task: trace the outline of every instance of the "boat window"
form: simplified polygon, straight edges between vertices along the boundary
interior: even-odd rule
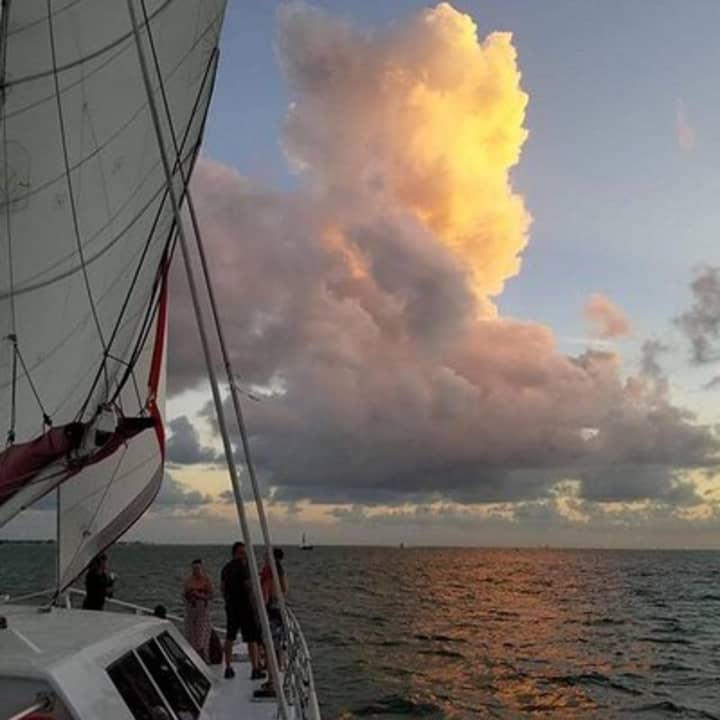
[[[164,696],[180,720],[193,720],[199,716],[199,710],[193,701],[172,667],[168,662],[155,641],[151,640],[140,647],[137,652],[140,658],[145,665]]]
[[[206,677],[172,637],[168,632],[165,632],[159,636],[158,640],[168,656],[174,664],[177,671],[199,705],[202,705],[209,692],[211,685],[210,681]]]
[[[132,653],[128,653],[120,659],[107,668],[107,673],[123,699],[135,720],[171,720],[171,714],[155,689],[139,661]]]

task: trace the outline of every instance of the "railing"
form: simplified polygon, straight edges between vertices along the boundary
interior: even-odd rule
[[[52,695],[42,693],[38,695],[36,702],[30,705],[10,716],[7,720],[22,720],[39,711],[45,712],[52,711],[54,703],[54,699]]]
[[[283,676],[283,687],[289,703],[294,708],[296,720],[322,720],[316,694],[310,652],[298,620],[290,608],[287,608],[287,664]],[[154,616],[154,611],[150,608],[112,598],[105,598],[106,605],[139,615]],[[52,599],[55,591],[51,589],[12,598],[0,597],[0,603],[10,601],[17,603],[40,598]],[[68,608],[72,608],[72,597],[85,597],[85,591],[71,587],[66,590],[63,597],[63,605]],[[168,612],[164,618],[177,624],[182,624],[184,618]],[[212,626],[219,634],[224,635],[224,628]]]
[[[124,610],[132,611],[136,615],[155,616],[155,611],[149,608],[132,603],[119,600],[108,597],[104,600],[106,605]],[[84,597],[86,592],[77,588],[70,587],[65,591],[66,595],[65,605],[68,609],[72,607],[71,596],[80,597]],[[181,624],[184,620],[181,616],[170,613],[166,613],[164,618],[177,624]],[[222,628],[213,628],[217,630],[224,631]]]
[[[0,596],[0,604],[5,603],[21,604],[31,600],[45,598],[49,604],[53,601],[55,592],[54,588],[18,596],[12,596],[8,595]],[[142,606],[108,597],[104,600],[106,605],[131,612],[137,615],[155,616],[155,610]],[[86,593],[81,589],[70,587],[62,594],[60,604],[68,609],[73,609],[72,597],[84,597]],[[183,622],[183,617],[167,612],[164,618],[178,624]],[[224,632],[224,628],[213,628],[217,631]]]
[[[306,641],[299,623],[293,612],[286,605],[288,653],[288,660],[284,678],[284,688],[286,696],[295,707],[296,713],[299,720],[321,720],[320,712],[316,694],[310,653]]]

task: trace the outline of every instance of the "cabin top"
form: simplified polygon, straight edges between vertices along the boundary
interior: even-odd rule
[[[237,678],[231,681],[222,681],[222,667],[210,668],[199,658],[172,623],[154,617],[54,608],[48,612],[38,612],[37,608],[0,604],[0,615],[7,619],[7,627],[0,630],[0,717],[17,712],[37,699],[38,694],[52,694],[55,699],[54,720],[159,720],[227,720],[241,716],[249,720],[274,720],[277,710],[276,703],[254,703],[249,663],[238,657]]]
[[[170,626],[166,622],[156,618],[115,613],[52,608],[46,612],[34,607],[6,605],[0,605],[0,616],[6,619],[7,627],[0,630],[0,675],[45,676],[50,669],[80,652],[86,653],[93,648],[95,657],[106,656],[111,647],[134,645],[136,641],[160,632],[163,626]],[[122,635],[122,643],[117,642]]]

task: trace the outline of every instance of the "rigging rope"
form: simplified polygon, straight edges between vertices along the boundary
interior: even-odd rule
[[[42,413],[43,425],[48,427],[52,426],[52,421],[45,409],[33,382],[19,347],[16,334],[9,334],[5,339],[12,344],[12,372],[11,391],[10,414],[10,426],[7,435],[7,446],[12,445],[15,441],[16,436],[15,431],[17,407],[17,383],[18,377],[17,370],[19,361],[21,368],[41,412]]]
[[[15,440],[16,405],[16,394],[17,362],[17,343],[16,336],[13,334],[6,338],[13,344],[12,377],[11,399],[10,416],[10,424],[7,436],[7,445],[9,446],[13,444]]]
[[[16,406],[17,350],[16,323],[16,312],[14,294],[14,267],[12,246],[8,159],[7,122],[3,119],[3,166],[4,196],[0,201],[4,205],[5,213],[5,225],[7,240],[8,282],[9,280],[11,334],[7,338],[13,345],[10,423],[7,435],[7,446],[13,445],[15,438]],[[2,18],[0,18],[0,81],[1,85],[0,98],[0,109],[4,116],[6,91],[5,86],[5,75],[7,52],[7,45],[9,22],[9,2],[2,1]]]
[[[30,388],[41,411],[43,419],[43,424],[48,427],[52,426],[52,421],[45,409],[41,400],[38,392],[33,382],[23,357],[16,340],[15,341],[15,350],[18,358],[22,366],[23,372],[28,382]]]

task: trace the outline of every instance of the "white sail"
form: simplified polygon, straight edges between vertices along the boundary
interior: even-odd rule
[[[0,82],[2,86],[0,125],[0,432],[7,432],[10,446],[26,444],[47,431],[44,415],[55,427],[78,421],[88,424],[107,403],[126,416],[146,412],[150,392],[143,366],[153,348],[147,324],[157,300],[160,271],[173,229],[173,218],[158,148],[151,121],[126,1],[114,0],[12,0],[3,4],[0,44]],[[144,488],[157,488],[159,448],[155,431],[140,432],[103,461],[74,470],[64,457],[57,458],[0,505],[0,525],[67,478],[62,494],[62,576],[87,563],[87,555],[115,538],[109,528],[125,528]],[[166,103],[187,176],[197,152],[212,87],[225,0],[135,0],[158,104],[163,108],[164,135],[170,158],[177,158],[164,108]],[[182,178],[175,172],[176,190],[182,192]]]
[[[83,571],[92,558],[123,534],[148,508],[160,488],[164,472],[165,439],[162,421],[164,417],[166,337],[167,319],[166,315],[167,299],[163,296],[149,334],[134,370],[135,382],[126,383],[121,393],[121,402],[126,413],[136,415],[147,411],[160,420],[152,432],[142,433],[125,444],[116,452],[100,461],[89,466],[71,480],[60,485],[58,493],[59,532],[58,543],[60,578],[60,587],[66,587]]]

